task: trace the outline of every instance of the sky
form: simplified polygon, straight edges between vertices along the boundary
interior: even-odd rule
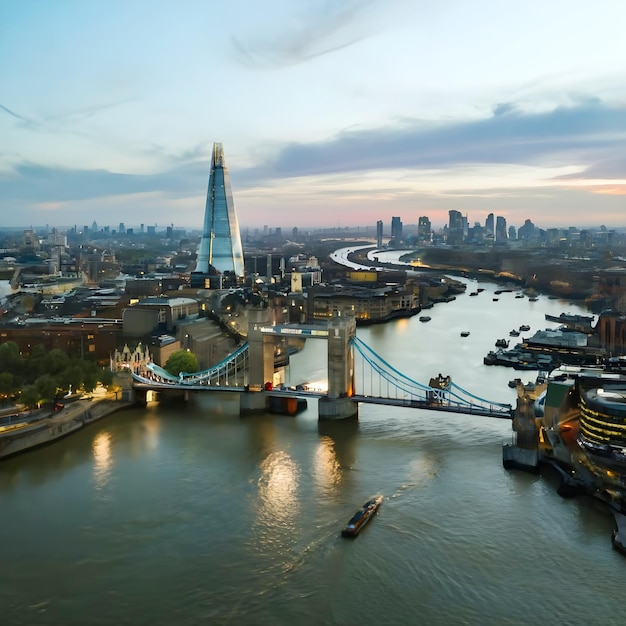
[[[472,225],[493,212],[517,227],[530,218],[538,227],[625,227],[626,219],[626,2],[620,0],[267,0],[0,0],[0,227],[112,225],[153,225],[202,229],[212,144],[222,142],[241,228],[373,226],[380,219],[389,226],[393,215],[410,225],[426,214],[436,228],[447,222],[449,209],[461,211]]]

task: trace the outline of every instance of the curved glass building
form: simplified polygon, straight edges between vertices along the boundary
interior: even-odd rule
[[[626,383],[619,381],[605,381],[599,380],[595,387],[581,389],[580,398],[580,441],[588,452],[611,458],[615,461],[624,461],[626,451]]]
[[[202,238],[199,247],[196,267],[192,275],[192,285],[209,276],[211,267],[221,274],[228,272],[239,278],[244,277],[244,258],[238,221],[233,200],[228,169],[225,163],[223,147],[221,143],[214,143],[207,195]]]

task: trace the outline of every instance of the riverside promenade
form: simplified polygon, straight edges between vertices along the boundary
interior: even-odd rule
[[[30,450],[39,446],[47,444],[76,431],[117,411],[132,406],[132,402],[116,400],[114,393],[104,393],[91,399],[81,399],[65,406],[61,409],[42,416],[38,419],[14,423],[0,428],[0,459]]]

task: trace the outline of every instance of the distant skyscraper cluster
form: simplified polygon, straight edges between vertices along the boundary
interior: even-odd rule
[[[483,225],[476,221],[473,227],[469,225],[468,217],[457,210],[448,210],[448,222],[440,231],[434,232],[429,216],[419,216],[417,224],[417,228],[409,226],[408,230],[404,228],[401,218],[397,216],[391,218],[390,245],[421,243],[444,243],[450,245],[460,245],[468,243],[494,245],[504,245],[509,241],[520,239],[529,240],[535,236],[529,221],[517,231],[513,226],[507,227],[506,217],[489,213]],[[376,241],[379,248],[383,246],[383,221],[379,220],[376,225]]]

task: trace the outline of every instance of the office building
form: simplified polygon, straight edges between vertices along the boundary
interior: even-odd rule
[[[191,286],[203,286],[211,273],[223,274],[228,273],[235,278],[244,278],[244,265],[243,252],[238,221],[234,205],[228,170],[226,166],[222,143],[214,143],[207,195],[203,231],[198,253],[196,268],[191,277]]]
[[[418,220],[418,232],[417,230],[418,241],[431,241],[431,222],[427,216],[421,216]]]

